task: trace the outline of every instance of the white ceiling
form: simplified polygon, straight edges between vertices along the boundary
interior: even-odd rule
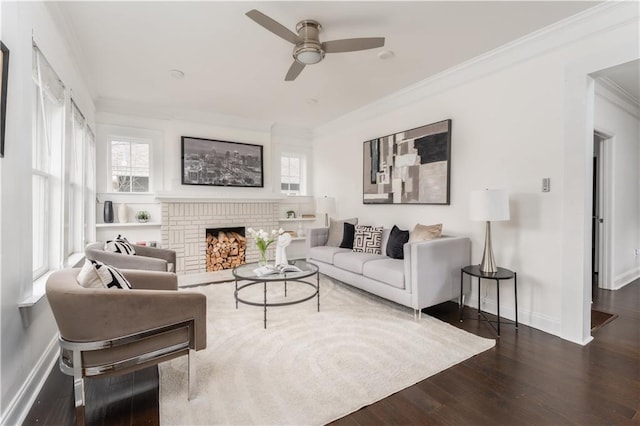
[[[315,127],[444,70],[595,5],[591,2],[564,1],[500,2],[138,2],[88,2],[60,2],[57,6],[71,29],[80,61],[98,105],[127,103],[152,109],[178,110],[239,116],[247,119]],[[350,53],[330,54],[319,64],[308,66],[294,82],[284,82],[284,76],[292,61],[292,45],[256,24],[244,14],[254,7],[294,31],[297,21],[313,18],[322,24],[321,41],[345,38],[385,36],[385,48]],[[185,72],[185,79],[178,80],[169,76],[170,69],[179,69]],[[394,52],[392,59],[380,60],[377,55],[386,48]]]
[[[640,100],[640,60],[637,60],[606,69],[595,74],[597,75],[595,76],[607,78],[625,91],[635,99],[637,104]]]

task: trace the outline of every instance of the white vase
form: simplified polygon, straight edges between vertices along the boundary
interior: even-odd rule
[[[119,223],[126,223],[128,220],[128,209],[126,205],[127,204],[121,203],[118,208],[118,217]]]

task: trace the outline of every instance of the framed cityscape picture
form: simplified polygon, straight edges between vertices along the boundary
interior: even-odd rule
[[[364,142],[363,187],[363,204],[450,204],[451,138],[451,119],[435,123]]]
[[[9,72],[9,49],[0,40],[0,70],[1,74],[0,79],[0,157],[4,157],[5,135],[7,104],[8,70]]]
[[[263,146],[243,143],[224,141],[182,136],[182,185],[196,185],[242,187],[264,187],[263,158]]]

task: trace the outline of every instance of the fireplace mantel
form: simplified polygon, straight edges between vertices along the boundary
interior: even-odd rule
[[[269,203],[280,202],[285,198],[281,195],[276,195],[251,198],[209,197],[211,196],[193,195],[163,194],[159,194],[154,198],[158,201],[165,203]]]

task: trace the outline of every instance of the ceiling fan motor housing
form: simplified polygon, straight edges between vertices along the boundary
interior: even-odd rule
[[[319,62],[324,58],[325,53],[319,40],[319,33],[321,30],[321,26],[317,21],[311,20],[303,20],[298,23],[296,27],[301,42],[297,43],[294,49],[293,54],[294,59],[299,62],[306,65],[314,64]]]

